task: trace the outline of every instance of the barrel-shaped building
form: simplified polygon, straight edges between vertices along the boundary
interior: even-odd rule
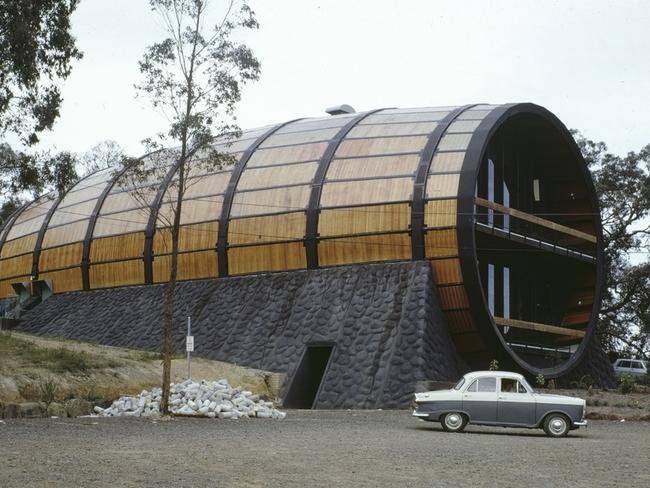
[[[184,197],[180,232],[179,279],[188,280],[321,268],[353,264],[417,260],[429,262],[438,300],[457,351],[470,366],[484,366],[490,358],[505,357],[528,374],[563,375],[580,359],[593,332],[598,313],[602,283],[602,238],[598,204],[589,171],[569,131],[555,116],[539,105],[517,104],[375,110],[295,120],[242,133],[241,139],[217,149],[231,153],[233,163],[226,167],[193,171]],[[0,233],[0,298],[14,294],[15,284],[45,279],[56,293],[162,283],[169,277],[169,231],[166,227],[174,191],[166,191],[176,174],[171,160],[168,173],[158,180],[141,182],[136,190],[125,172],[107,169],[83,178],[62,195],[47,194],[15,212]]]

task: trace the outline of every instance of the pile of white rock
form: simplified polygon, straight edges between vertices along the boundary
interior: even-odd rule
[[[182,383],[171,384],[170,397],[170,409],[173,414],[191,416],[201,416],[213,418],[234,419],[245,417],[252,417],[281,419],[285,418],[286,414],[274,408],[272,402],[263,401],[256,395],[249,391],[231,387],[225,379],[211,382],[203,380],[199,382],[188,380]],[[100,416],[116,416],[149,417],[159,415],[159,408],[162,392],[161,388],[156,388],[150,391],[146,390],[136,396],[124,396],[115,401],[109,408],[103,409],[97,406],[94,410]]]

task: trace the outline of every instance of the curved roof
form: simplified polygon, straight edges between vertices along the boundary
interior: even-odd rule
[[[405,248],[393,256],[410,258],[410,202],[445,200],[456,196],[463,155],[472,133],[494,105],[475,106],[389,109],[298,120],[244,132],[239,140],[222,149],[234,155],[238,163],[207,174],[195,174],[185,197],[181,225],[191,227],[194,234],[184,251],[220,248],[220,274],[229,273],[224,250],[234,246],[307,240],[306,248],[298,250],[312,266],[339,261],[342,242],[323,246],[320,259],[316,256],[315,237],[371,234],[377,232],[403,232],[391,245]],[[129,188],[128,176],[105,170],[82,179],[64,195],[45,195],[19,211],[0,234],[1,281],[13,281],[77,267],[91,269],[93,263],[123,261],[141,258],[148,238],[151,256],[165,255],[165,238],[154,230],[163,227],[170,197],[159,180],[144,182],[152,190],[145,196]],[[259,267],[237,266],[233,273],[265,270],[261,262]],[[132,236],[120,248],[116,250],[117,236]],[[124,284],[148,280],[125,275]],[[447,208],[453,212],[452,201],[430,207]],[[369,246],[384,246],[369,236],[366,240]],[[286,268],[306,267],[287,259]],[[412,218],[423,219],[423,208]],[[60,286],[58,290],[78,288],[74,286]],[[86,287],[95,287],[88,276]],[[151,267],[154,260],[145,254]],[[383,205],[383,209],[363,208]],[[374,253],[381,260],[378,247]],[[319,209],[341,209],[324,212]]]

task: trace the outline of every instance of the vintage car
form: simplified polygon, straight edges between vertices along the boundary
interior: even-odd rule
[[[532,428],[543,428],[547,435],[554,437],[563,437],[571,430],[587,425],[585,418],[586,404],[584,399],[560,395],[543,394],[535,392],[522,375],[513,372],[497,371],[478,371],[465,374],[452,389],[446,390],[422,392],[415,395],[416,408],[412,415],[422,420],[440,422],[445,431],[460,432],[469,424]]]

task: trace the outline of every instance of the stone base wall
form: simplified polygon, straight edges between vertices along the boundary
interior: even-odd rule
[[[467,370],[450,337],[444,315],[439,307],[429,262],[403,262],[353,266],[177,283],[174,325],[175,348],[183,352],[187,315],[191,316],[196,352],[202,356],[254,368],[286,374],[285,393],[308,345],[312,343],[332,343],[334,349],[314,406],[318,408],[402,408],[409,405],[417,383],[425,381],[454,382]],[[129,287],[55,295],[24,315],[18,329],[35,334],[56,336],[108,345],[159,351],[162,340],[163,285]],[[587,375],[601,386],[613,386],[615,382],[611,366],[597,341],[593,341],[583,359],[570,374],[557,380],[558,385],[567,386]]]
[[[610,361],[596,337],[593,337],[588,345],[585,353],[582,359],[570,373],[558,379],[558,385],[564,387],[574,387],[581,384],[592,384],[597,387],[604,388],[612,388],[616,386],[617,382],[612,365]]]
[[[289,384],[308,343],[328,342],[334,345],[329,365],[314,404],[315,408],[404,408],[411,402],[416,382],[424,380],[454,381],[465,371],[447,330],[447,325],[438,304],[430,266],[427,262],[405,262],[353,266],[177,283],[174,337],[177,350],[183,350],[187,315],[191,316],[196,353],[206,357],[255,368],[287,374]],[[18,329],[35,334],[59,336],[102,344],[159,351],[162,337],[163,285],[129,287],[55,295],[25,315]]]

